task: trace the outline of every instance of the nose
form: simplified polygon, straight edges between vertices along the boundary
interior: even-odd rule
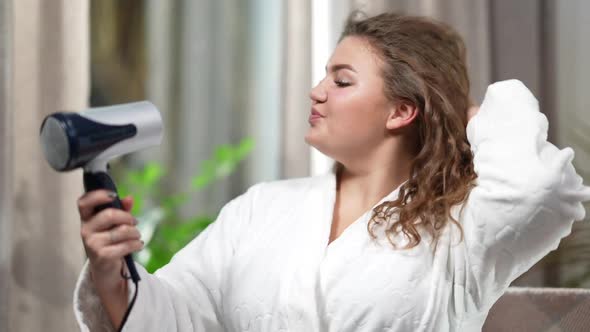
[[[312,100],[312,104],[323,103],[327,100],[327,94],[322,84],[323,80],[322,79],[315,87],[311,89],[310,94],[310,99]]]

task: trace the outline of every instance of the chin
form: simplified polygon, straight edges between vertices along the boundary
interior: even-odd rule
[[[318,137],[317,133],[314,133],[312,128],[310,128],[310,129],[306,134],[304,137],[305,142],[312,147],[313,147],[319,150],[319,146],[321,145],[321,141],[322,141],[320,137]]]
[[[341,151],[343,147],[341,143],[331,135],[329,135],[322,131],[317,130],[318,128],[311,127],[309,129],[304,137],[305,142],[309,145],[328,157],[334,159],[339,155],[338,151]]]
[[[328,157],[333,158],[332,154],[330,153],[331,149],[327,146],[326,145],[324,141],[315,136],[307,134],[305,137],[305,142],[309,145]]]

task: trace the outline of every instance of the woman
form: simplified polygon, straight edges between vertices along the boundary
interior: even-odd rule
[[[489,309],[515,279],[550,251],[570,232],[573,221],[585,218],[582,201],[590,200],[590,188],[583,186],[572,165],[573,150],[560,150],[546,141],[547,120],[539,111],[535,97],[517,80],[491,84],[479,111],[470,107],[463,41],[451,28],[428,19],[384,14],[369,19],[350,19],[327,66],[326,76],[311,92],[312,105],[306,141],[338,162],[333,173],[322,176],[258,184],[226,205],[215,222],[175,256],[172,262],[151,276],[138,266],[142,278],[138,299],[124,328],[133,331],[480,331]],[[120,324],[132,288],[120,277],[121,257],[143,247],[129,212],[108,210],[92,215],[93,208],[112,199],[105,191],[88,193],[79,200],[83,241],[89,258],[75,291],[75,311],[82,330],[107,328]],[[123,200],[127,211],[132,207],[130,197]]]

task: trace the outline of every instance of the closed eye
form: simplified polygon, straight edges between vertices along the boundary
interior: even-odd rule
[[[339,87],[347,87],[351,85],[351,83],[345,81],[335,80],[335,84]]]

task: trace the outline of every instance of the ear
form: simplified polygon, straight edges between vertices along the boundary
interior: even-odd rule
[[[402,128],[411,124],[414,120],[418,114],[418,109],[415,104],[405,100],[401,100],[394,104],[391,108],[388,117],[387,116],[386,128],[390,130]]]

